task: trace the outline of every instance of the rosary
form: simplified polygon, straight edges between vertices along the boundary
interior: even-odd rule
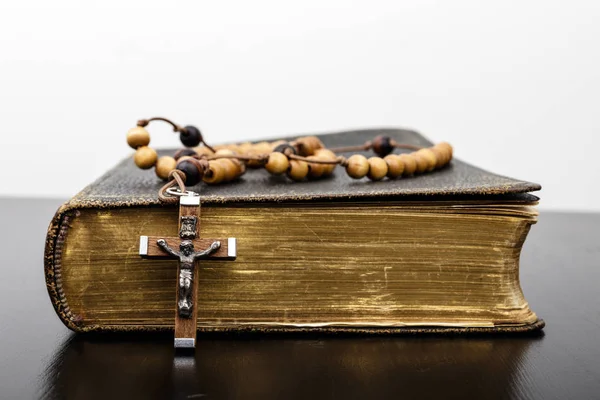
[[[331,175],[337,164],[345,168],[346,172],[351,178],[360,179],[366,176],[373,181],[379,181],[386,177],[390,179],[428,172],[445,167],[452,159],[453,150],[450,144],[442,142],[428,148],[398,143],[387,136],[379,136],[361,145],[327,149],[316,136],[302,137],[290,142],[284,141],[233,144],[212,147],[205,142],[199,129],[193,126],[182,127],[165,118],[158,117],[138,121],[137,126],[127,132],[127,142],[135,151],[134,162],[141,169],[155,168],[156,175],[163,180],[180,178],[190,187],[202,181],[207,184],[212,185],[233,181],[245,173],[247,168],[264,168],[270,173],[276,175],[286,174],[292,181],[301,181],[305,179],[316,179]],[[179,133],[181,143],[186,147],[178,151],[172,156],[165,156],[158,158],[156,151],[149,146],[151,136],[145,127],[152,121],[163,121],[172,125],[175,132]],[[367,158],[359,153],[346,158],[335,153],[372,150],[377,156]],[[412,153],[392,154],[394,149],[409,149]]]
[[[327,149],[317,136],[308,136],[289,141],[232,144],[212,147],[205,142],[199,129],[193,126],[182,127],[165,118],[157,117],[138,121],[137,126],[127,132],[127,142],[135,151],[133,158],[136,165],[142,169],[155,168],[156,176],[168,182],[159,190],[158,197],[164,203],[179,203],[179,237],[162,237],[140,236],[139,253],[142,258],[175,258],[179,260],[176,299],[175,332],[175,348],[194,349],[196,345],[197,318],[196,295],[198,291],[198,261],[205,259],[234,261],[237,256],[237,242],[235,238],[217,239],[200,239],[200,195],[185,188],[202,182],[213,185],[234,181],[243,175],[247,168],[263,168],[273,175],[286,175],[290,180],[299,181],[317,179],[331,175],[337,165],[344,167],[348,176],[354,179],[367,177],[371,180],[393,179],[431,172],[446,166],[451,162],[453,150],[450,144],[443,142],[430,147],[423,147],[399,143],[389,137],[379,136],[361,145]],[[162,121],[171,125],[185,147],[171,156],[158,157],[157,152],[149,146],[150,135],[146,128],[151,121]],[[367,159],[363,154],[354,154],[346,158],[337,153],[372,150],[376,155]],[[393,155],[394,149],[405,149],[411,151]]]

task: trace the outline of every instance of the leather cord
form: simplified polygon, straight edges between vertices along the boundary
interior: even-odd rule
[[[186,179],[185,175],[182,171],[178,170],[172,170],[169,175],[169,181],[163,186],[159,189],[158,196],[160,201],[167,204],[173,204],[179,201],[178,197],[172,196],[167,194],[166,191],[176,185],[178,186],[181,193],[186,193],[185,179]]]

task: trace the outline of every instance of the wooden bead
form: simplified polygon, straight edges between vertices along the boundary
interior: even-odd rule
[[[196,154],[197,154],[200,156],[209,156],[214,154],[212,150],[211,151],[208,147],[202,146],[194,148]]]
[[[265,142],[260,142],[251,146],[248,151],[246,155],[253,156],[260,156],[272,153],[271,152],[271,148],[268,142],[264,141]],[[253,168],[260,168],[264,166],[263,162],[256,160],[250,160],[246,162],[248,167]]]
[[[416,173],[422,173],[426,172],[429,165],[428,161],[427,160],[423,155],[418,153],[419,152],[416,152],[411,155],[413,156],[416,162]]]
[[[243,143],[239,144],[238,143],[237,149],[238,147],[238,154],[244,155],[248,153],[252,147],[252,143],[248,142]]]
[[[392,179],[397,178],[401,176],[404,170],[404,163],[399,156],[394,154],[391,154],[384,157],[384,161],[385,161],[388,167],[387,177]]]
[[[234,162],[238,160],[227,158],[216,159],[223,167],[225,172],[224,181],[227,182],[231,181],[235,179],[241,175],[239,165]],[[221,148],[215,152],[215,156],[222,155],[236,155],[231,149],[225,148]]]
[[[453,156],[453,150],[451,145],[445,142],[442,142],[435,145],[432,149],[437,156],[442,158],[438,165],[438,168],[447,165],[451,160]]]
[[[309,167],[309,171],[308,175],[312,178],[318,178],[324,175],[324,174],[326,170],[326,164],[312,163],[308,162]],[[307,158],[313,160],[319,160],[318,156],[313,155],[312,156],[308,156]]]
[[[438,148],[439,148],[446,151],[449,157],[449,161],[452,159],[453,155],[453,149],[451,145],[449,143],[445,142],[442,142],[437,144]]]
[[[270,143],[271,151],[275,151],[273,150],[278,147],[278,146],[283,144],[287,144],[288,142],[284,140],[279,140]]]
[[[160,179],[167,180],[170,172],[176,169],[177,161],[172,157],[168,156],[164,156],[157,159],[155,167],[155,171],[157,175]]]
[[[447,156],[445,151],[435,146],[431,148],[431,151],[435,154],[436,158],[436,164],[435,168],[440,168],[447,164]]]
[[[226,182],[232,181],[238,177],[238,168],[235,164],[231,159],[221,158],[223,159],[217,159],[216,161],[223,167],[224,171],[224,176],[223,181]]]
[[[315,151],[324,147],[323,143],[315,136],[306,136],[308,137],[303,137],[296,140],[296,144],[298,149],[298,153],[303,156],[307,156],[314,155]]]
[[[232,161],[236,167],[236,178],[238,178],[243,175],[246,171],[246,167],[244,163],[237,159],[230,159],[230,161]]]
[[[150,134],[145,128],[140,126],[135,127],[130,129],[127,133],[127,141],[128,145],[134,149],[136,149],[143,146],[147,146],[150,142]]]
[[[183,161],[189,159],[190,159],[194,158],[188,155],[184,155],[186,156],[182,156],[176,159],[177,162]]]
[[[369,169],[368,178],[374,181],[377,181],[382,179],[387,175],[388,171],[387,163],[382,158],[378,157],[372,157],[368,159]]]
[[[227,145],[226,149],[229,150],[233,151],[236,154],[241,154],[240,149],[239,151],[239,146],[235,144],[230,144],[232,145]]]
[[[347,162],[346,171],[349,176],[354,179],[360,179],[364,177],[368,174],[369,170],[369,162],[365,156],[359,154],[355,154],[348,158]]]
[[[286,142],[282,143],[274,147],[273,152],[279,152],[289,156],[293,154],[297,154],[297,152],[296,148],[291,145],[290,143]]]
[[[269,154],[272,150],[272,148],[269,142],[264,141],[262,142],[257,143],[253,146],[253,150],[255,154]]]
[[[289,160],[289,167],[287,172],[287,176],[291,179],[296,181],[300,181],[304,179],[308,175],[309,169],[307,162],[296,160]]]
[[[199,129],[193,126],[186,126],[183,131],[180,132],[180,140],[183,145],[187,147],[195,147],[199,145],[202,141],[202,137],[201,133]]]
[[[211,160],[207,162],[210,164],[208,169],[205,173],[203,177],[203,181],[208,184],[216,184],[220,183],[224,181],[226,172],[224,166],[217,160]]]
[[[142,169],[147,169],[152,168],[155,164],[158,158],[157,153],[154,149],[146,146],[142,146],[137,149],[134,155],[134,161],[137,166]]]
[[[255,160],[248,160],[244,162],[246,163],[246,164],[248,168],[256,169],[261,167],[264,165],[261,161]],[[256,156],[256,154],[248,153],[248,156]]]
[[[220,149],[215,152],[214,154],[217,155],[235,155],[235,154],[232,150],[223,148],[225,149]]]
[[[182,160],[180,159],[177,163],[176,169],[181,171],[186,175],[185,184],[188,186],[193,186],[197,184],[201,181],[203,171],[199,167],[196,160],[190,157],[190,159]]]
[[[269,159],[264,168],[270,173],[275,175],[279,175],[284,173],[288,170],[289,166],[289,161],[287,157],[283,154],[278,152],[274,152],[269,155]]]
[[[375,153],[380,157],[384,157],[392,152],[395,149],[393,148],[391,138],[387,136],[379,135],[372,142],[372,148]]]
[[[323,148],[315,151],[315,156],[321,160],[334,161],[337,159],[337,155],[335,153],[328,149]],[[322,164],[324,167],[324,175],[330,175],[334,170],[336,166],[336,164]]]
[[[400,156],[399,154],[399,159],[403,162],[404,166],[404,168],[403,175],[408,176],[412,175],[415,173],[417,166],[416,159],[411,155],[413,154],[401,154]]]
[[[174,154],[174,158],[177,160],[178,160],[182,157],[187,156],[192,156],[197,155],[196,151],[192,149],[185,148],[179,150]]]
[[[437,159],[435,153],[433,153],[430,148],[425,148],[418,151],[417,152],[418,155],[426,160],[427,164],[426,170],[427,172],[431,171],[436,168],[435,167],[437,163]]]

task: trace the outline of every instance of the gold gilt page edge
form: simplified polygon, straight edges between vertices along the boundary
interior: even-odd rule
[[[433,324],[429,326],[423,323],[413,326],[409,323],[396,326],[392,324],[360,323],[302,324],[298,325],[290,324],[245,324],[220,327],[199,325],[199,331],[218,332],[238,331],[243,332],[254,331],[258,332],[269,331],[290,332],[294,331],[351,332],[361,332],[365,330],[372,333],[393,332],[418,332],[422,331],[437,332],[474,332],[523,331],[541,329],[544,324],[540,319],[529,324],[503,325],[483,324],[479,326],[460,326],[460,324]],[[63,209],[57,213],[50,226],[47,239],[45,255],[45,266],[47,286],[55,309],[67,327],[76,331],[117,331],[140,330],[144,331],[155,330],[172,330],[172,327],[145,324],[141,326],[131,325],[127,326],[119,325],[84,325],[78,316],[72,313],[66,300],[62,286],[60,257],[63,249],[63,245],[70,226],[79,211],[75,209]],[[499,212],[504,215],[504,211],[508,212],[507,216],[519,215],[523,217],[529,216],[533,224],[538,213],[533,207],[537,202],[529,202],[529,204],[480,204],[476,206],[483,211],[487,209],[493,213]],[[441,209],[457,211],[462,208],[466,208],[476,205],[454,204],[450,202],[441,202],[432,206],[432,202],[415,202],[411,204],[400,202],[393,204],[386,202],[386,207],[401,207],[415,211],[431,212],[437,208],[439,213]],[[344,204],[341,207],[349,207],[382,206],[377,202],[368,203]],[[270,207],[274,205],[259,204],[235,205],[241,207]],[[336,208],[340,205],[330,205],[315,203],[309,207],[329,207]],[[285,204],[288,208],[292,204]],[[301,203],[301,207],[307,206]]]

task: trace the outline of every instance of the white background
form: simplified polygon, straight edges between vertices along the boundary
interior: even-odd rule
[[[366,127],[399,126],[418,129],[432,140],[452,142],[458,157],[492,171],[543,184],[541,209],[599,210],[600,101],[600,1],[372,1],[163,1],[24,1],[0,2],[0,195],[66,197],[75,193],[129,153],[124,134],[140,118],[165,115],[183,124],[197,124],[210,142],[237,141],[291,134]],[[167,126],[151,125],[152,144],[157,147],[175,147],[180,143]]]

